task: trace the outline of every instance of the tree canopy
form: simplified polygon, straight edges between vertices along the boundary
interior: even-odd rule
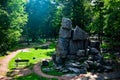
[[[120,39],[119,37],[120,35],[120,4],[119,6],[120,2],[119,0],[1,0],[0,3],[0,52],[3,52],[10,48],[19,41],[21,35],[22,37],[24,36],[27,40],[38,41],[41,39],[45,38],[46,39],[52,39],[57,37],[58,36],[58,32],[61,25],[61,21],[62,17],[66,17],[71,19],[73,23],[72,23],[74,28],[77,25],[88,32],[90,34],[98,34],[99,38],[99,39],[102,43],[102,39],[108,39],[110,43],[114,46],[113,42],[117,42],[119,43]],[[120,45],[120,44],[119,44],[115,44],[118,46]]]

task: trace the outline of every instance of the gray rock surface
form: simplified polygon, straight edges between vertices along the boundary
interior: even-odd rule
[[[69,54],[76,54],[78,50],[83,49],[84,49],[84,48],[83,44],[84,46],[83,41],[76,41],[70,40],[69,50],[70,50]]]
[[[70,19],[68,18],[62,18],[62,28],[70,30],[72,29],[72,23]]]
[[[77,52],[77,56],[81,57],[84,56],[85,56],[85,50],[78,50]]]
[[[65,58],[68,53],[69,41],[69,39],[59,38],[57,47],[56,51],[57,53],[60,57]]]
[[[80,73],[80,69],[76,68],[70,67],[67,69],[70,70],[72,72],[76,73]]]
[[[62,27],[60,28],[59,37],[62,38],[71,38],[71,29],[69,30],[70,29],[65,29]]]
[[[66,63],[65,66],[68,67],[80,68],[82,66],[80,64],[72,63],[68,62],[70,63]]]
[[[91,54],[94,55],[98,54],[100,52],[95,48],[91,48],[90,51]]]
[[[88,34],[80,28],[77,26],[76,27],[74,30],[73,35],[73,40],[84,40],[88,38]]]
[[[66,74],[61,76],[65,77],[74,77],[78,75],[76,74]]]

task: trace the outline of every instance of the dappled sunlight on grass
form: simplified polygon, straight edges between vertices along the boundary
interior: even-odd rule
[[[29,60],[29,64],[34,64],[38,62],[42,59],[46,58],[50,58],[53,53],[55,50],[55,48],[49,49],[39,49],[35,50],[34,48],[30,48],[29,51],[25,52],[22,51],[13,58],[9,63],[9,69],[15,68],[15,60],[18,59],[28,59]],[[22,64],[27,65],[25,63]]]

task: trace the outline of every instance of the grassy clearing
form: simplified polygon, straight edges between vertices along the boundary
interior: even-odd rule
[[[15,64],[15,59],[19,59],[17,58],[22,59],[28,59],[29,61],[29,65],[28,66],[30,66],[32,64],[34,64],[38,62],[42,59],[46,59],[51,57],[51,56],[55,50],[54,46],[55,48],[55,44],[53,42],[51,45],[50,43],[49,49],[37,49],[37,50],[33,48],[29,48],[29,51],[24,52],[26,51],[22,51],[15,56],[9,63],[9,64],[8,68],[11,69],[15,68],[16,67]],[[24,63],[20,63],[26,65],[24,67],[27,65]]]
[[[42,59],[46,58],[50,58],[52,54],[55,50],[54,48],[52,49],[39,49],[35,50],[34,48],[30,48],[28,52],[21,52],[12,59],[9,63],[9,69],[15,68],[15,59],[19,58],[20,59],[28,59],[29,60],[29,64],[34,64],[41,60]]]
[[[32,65],[33,67],[33,63],[34,64],[38,62],[42,59],[46,59],[51,57],[52,54],[55,50],[55,43],[53,43],[49,45],[49,49],[37,49],[37,50],[34,48],[29,48],[29,51],[28,52],[20,51],[22,52],[18,53],[18,55],[16,55],[9,63],[9,67],[8,65],[9,69],[11,69],[15,68],[15,61],[14,63],[15,59],[19,58],[22,59],[29,59],[30,61],[28,66],[29,66],[30,69]],[[15,75],[14,80],[50,80],[47,78],[45,78],[37,75],[33,73],[32,74],[25,76],[20,76],[22,77],[16,76]],[[50,71],[51,74],[54,73],[53,75],[58,73],[55,73],[55,71]],[[53,80],[58,80],[56,79],[50,79]],[[50,62],[51,65],[50,66],[53,64],[51,63]],[[27,65],[24,63],[23,63],[23,64]]]

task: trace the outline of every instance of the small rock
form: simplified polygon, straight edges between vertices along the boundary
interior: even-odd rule
[[[62,69],[62,66],[59,66],[55,67],[56,70],[58,70]]]
[[[111,70],[114,69],[110,66],[104,66],[105,70],[105,72],[113,71]]]
[[[81,57],[84,56],[85,56],[85,50],[78,50],[77,52],[77,56]]]
[[[81,69],[80,70],[81,75],[82,74],[86,74],[87,73],[87,69],[85,68]]]
[[[61,76],[65,77],[74,77],[78,75],[76,74],[66,74]]]
[[[73,67],[80,68],[81,65],[75,64],[77,63],[67,63],[69,64],[64,64],[69,67]]]
[[[80,69],[71,67],[68,68],[68,69],[73,72],[78,73],[80,73]]]
[[[94,55],[98,54],[100,52],[95,48],[91,48],[90,51],[91,54]]]
[[[69,70],[67,69],[63,69],[62,72],[65,73],[69,72]]]
[[[49,64],[49,62],[47,61],[42,61],[42,66],[48,66]]]

